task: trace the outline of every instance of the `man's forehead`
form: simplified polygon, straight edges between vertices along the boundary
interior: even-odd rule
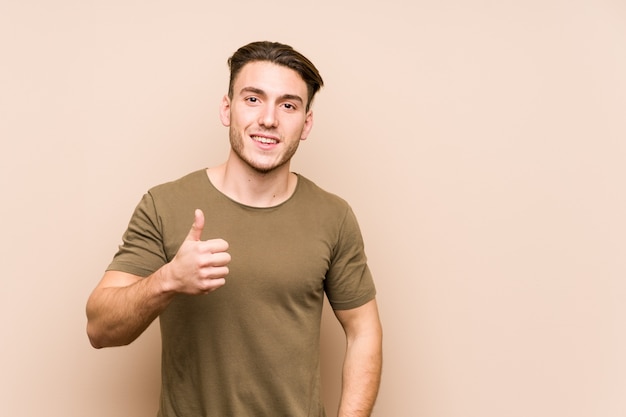
[[[278,87],[281,86],[293,88],[300,88],[307,89],[306,83],[298,72],[288,67],[268,61],[253,61],[244,65],[236,76],[234,81],[235,89],[239,91],[243,88],[250,87],[263,89],[260,84],[266,84],[267,88],[274,86]]]

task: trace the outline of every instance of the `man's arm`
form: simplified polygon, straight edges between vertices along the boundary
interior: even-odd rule
[[[169,304],[177,293],[196,294],[206,294],[224,285],[230,259],[227,242],[220,239],[201,241],[200,237],[204,226],[204,217],[202,211],[196,210],[194,222],[188,235],[172,261],[146,278],[118,271],[107,271],[88,299],[86,310],[88,322],[87,331],[91,344],[97,348],[129,344],[139,336]]]
[[[118,271],[107,271],[88,299],[86,311],[88,320],[87,327],[87,333],[92,346],[98,348],[125,345],[135,340],[166,307],[173,297],[173,292],[165,292],[159,282],[163,273],[161,269],[149,277],[145,278]]]
[[[338,417],[366,417],[370,416],[374,405],[380,384],[382,364],[382,327],[380,321],[376,301],[375,299],[359,307],[348,310],[335,310],[335,314],[345,331],[347,342],[347,349],[343,367],[342,386],[342,392]]]

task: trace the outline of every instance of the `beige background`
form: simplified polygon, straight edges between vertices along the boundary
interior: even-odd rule
[[[312,2],[244,1],[215,3],[201,0],[17,1],[0,2],[0,88],[2,277],[0,283],[0,416],[154,417],[158,392],[159,336],[155,326],[129,348],[91,350],[85,334],[84,302],[114,252],[134,206],[147,187],[224,160],[227,149],[226,131],[217,119],[218,103],[227,86],[226,58],[240,45],[261,38],[292,44],[315,61],[327,83],[315,105],[316,125],[294,161],[294,169],[350,201],[360,220],[377,286],[385,334],[384,379],[375,415],[387,417],[616,417],[626,415],[626,190],[626,5],[622,0],[440,1],[323,1]],[[324,330],[327,353],[341,349],[341,332],[327,315]],[[336,383],[338,354],[325,358],[328,387]]]

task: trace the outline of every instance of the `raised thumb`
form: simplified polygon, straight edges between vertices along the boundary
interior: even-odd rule
[[[185,240],[190,240],[197,241],[201,240],[201,235],[203,231],[204,225],[204,215],[201,209],[196,209],[194,215],[195,213],[194,223],[193,223],[189,232]]]

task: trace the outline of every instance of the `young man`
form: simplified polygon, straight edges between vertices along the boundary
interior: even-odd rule
[[[375,299],[375,288],[366,262],[361,235],[353,212],[345,201],[321,189],[304,177],[290,171],[290,161],[300,141],[306,139],[313,125],[311,101],[324,82],[312,62],[287,45],[258,41],[238,49],[228,62],[231,70],[229,91],[221,103],[221,122],[229,128],[231,150],[225,164],[190,174],[178,180],[152,188],[138,204],[116,255],[87,302],[88,337],[95,348],[128,344],[134,340],[159,316],[162,335],[162,388],[159,416],[310,417],[326,416],[320,398],[319,350],[320,322],[324,293],[345,331],[347,339],[339,416],[370,416],[380,381],[382,354],[382,332]]]

